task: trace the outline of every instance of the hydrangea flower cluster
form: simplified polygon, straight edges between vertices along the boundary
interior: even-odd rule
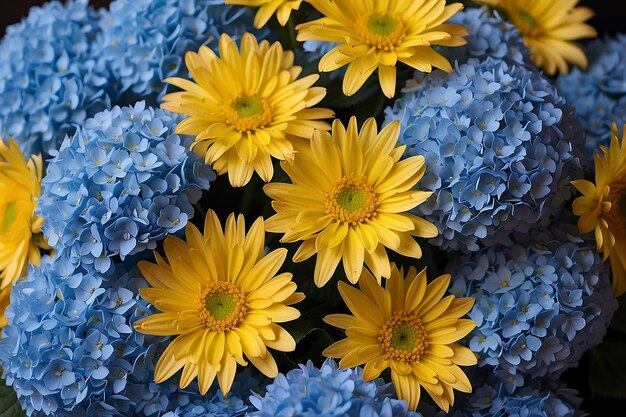
[[[123,414],[135,408],[147,415],[157,408],[165,409],[167,398],[156,385],[151,383],[157,348],[164,349],[166,338],[146,336],[132,330],[132,323],[151,312],[151,307],[139,298],[138,287],[148,286],[138,274],[128,274],[121,267],[109,274],[86,274],[77,269],[64,257],[51,258],[45,257],[40,267],[31,267],[27,278],[16,283],[13,289],[11,303],[7,310],[9,325],[4,328],[0,349],[0,359],[3,364],[3,377],[14,388],[23,407],[28,415],[97,415]]]
[[[263,392],[268,381],[263,375],[253,376],[248,366],[239,372],[226,399],[217,388],[204,397],[197,394],[197,382],[193,386],[194,393],[186,392],[190,389],[180,390],[171,397],[170,404],[170,408],[177,407],[173,410],[163,415],[163,417],[235,417],[244,416],[253,409],[249,400],[250,394]]]
[[[471,58],[483,60],[489,57],[505,60],[508,64],[527,64],[531,62],[528,49],[524,46],[522,37],[515,27],[501,18],[498,14],[492,14],[487,7],[470,7],[458,12],[448,22],[461,25],[467,29],[468,35],[464,38],[468,44],[459,47],[451,48],[438,48],[439,52],[443,54],[450,62],[461,64],[465,63]]]
[[[32,7],[28,16],[21,22],[8,27],[0,45],[0,137],[13,137],[19,144],[26,155],[42,152],[49,152],[58,147],[66,133],[73,131],[75,125],[80,124],[88,117],[109,106],[109,99],[106,93],[107,78],[106,69],[96,64],[90,49],[98,29],[98,14],[89,6],[87,0],[71,0],[67,2],[49,1],[41,7]]]
[[[207,190],[215,174],[194,152],[188,152],[189,141],[173,133],[178,119],[171,113],[158,109],[146,108],[144,102],[137,102],[135,106],[117,107],[97,114],[80,127],[72,138],[66,138],[60,149],[49,162],[46,176],[42,180],[43,190],[39,204],[40,216],[46,219],[44,233],[50,245],[75,265],[81,264],[85,270],[104,273],[113,267],[112,257],[118,255],[123,261],[126,256],[157,248],[155,244],[167,234],[179,232],[194,213],[193,204],[199,200],[202,190]]]
[[[623,70],[626,65],[626,34],[618,34],[613,37],[607,37],[590,42],[587,46],[586,53],[589,58],[589,66],[585,71],[575,67],[569,74],[562,75],[557,78],[557,86],[561,95],[571,104],[575,107],[578,119],[586,134],[585,143],[587,150],[594,150],[600,145],[608,146],[610,141],[611,125],[614,121],[621,127],[626,121],[626,75]],[[589,160],[593,162],[593,152],[588,152]]]
[[[111,82],[117,94],[111,98],[116,103],[129,103],[139,99],[146,100],[148,105],[156,106],[159,100],[165,93],[168,85],[162,81],[168,77],[187,77],[188,72],[184,63],[184,56],[187,51],[197,51],[201,45],[206,45],[217,52],[220,33],[226,33],[236,40],[240,39],[244,32],[252,32],[259,40],[265,37],[267,31],[254,31],[252,11],[245,7],[225,5],[223,0],[114,0],[107,9],[102,10],[101,29],[94,47],[95,54],[98,58],[98,65],[110,69],[112,76]]]
[[[580,415],[579,406],[582,401],[577,395],[576,391],[565,388],[558,388],[554,390],[541,390],[529,386],[521,388],[512,393],[508,392],[501,382],[478,386],[469,399],[463,410],[463,415],[474,417],[499,417],[503,416],[516,417],[532,416],[537,417],[572,417]]]
[[[140,416],[163,415],[182,417],[205,415],[226,416],[239,416],[249,409],[248,396],[253,388],[258,390],[262,383],[244,371],[236,381],[231,395],[226,399],[213,388],[213,396],[201,397],[196,386],[190,386],[187,391],[179,390],[177,378],[155,385],[153,372],[160,353],[167,347],[168,337],[148,336],[132,330],[134,322],[152,313],[156,310],[139,296],[139,289],[149,286],[134,267],[126,267],[135,261],[119,264],[107,274],[86,273],[80,268],[76,269],[65,257],[44,258],[40,267],[32,267],[26,279],[18,281],[13,290],[11,304],[6,313],[10,324],[4,328],[0,349],[0,360],[3,364],[3,376],[16,392],[21,403],[28,415],[82,416],[88,415],[109,416]]]
[[[334,360],[328,358],[319,369],[310,361],[285,374],[280,374],[266,387],[267,393],[263,396],[256,394],[250,397],[251,404],[258,410],[249,413],[249,417],[301,416],[382,417],[421,417],[419,413],[408,411],[406,402],[393,398],[390,384],[383,384],[380,378],[370,382],[364,382],[361,368],[340,369]]]
[[[594,242],[579,238],[575,224],[563,223],[530,234],[525,240],[521,235],[514,246],[488,248],[449,265],[448,270],[455,278],[449,292],[477,298],[469,317],[478,323],[476,329],[467,337],[469,348],[479,355],[479,366],[490,366],[510,390],[525,384],[524,376],[558,378],[565,369],[575,365],[585,351],[601,342],[617,305],[611,290],[609,275],[594,247]]]
[[[418,154],[425,156],[427,169],[419,185],[423,189],[434,192],[431,198],[416,208],[417,214],[437,225],[440,235],[429,242],[444,249],[475,251],[483,244],[508,243],[511,230],[525,230],[558,212],[571,194],[570,181],[582,175],[579,159],[571,142],[583,135],[572,112],[549,81],[537,71],[489,57],[483,61],[471,58],[450,74],[434,73],[418,82],[414,91],[409,92],[385,110],[385,123],[400,119],[402,127],[399,143],[407,145],[406,154],[410,156]]]

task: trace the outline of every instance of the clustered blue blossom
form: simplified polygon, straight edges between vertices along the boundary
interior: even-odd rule
[[[189,77],[183,57],[187,51],[197,51],[201,45],[205,45],[217,52],[220,34],[226,33],[237,40],[246,32],[254,33],[259,40],[267,35],[267,31],[255,31],[253,24],[253,11],[245,7],[225,5],[223,0],[114,0],[108,9],[102,9],[101,29],[94,47],[95,54],[98,58],[98,65],[110,69],[112,76],[111,82],[117,94],[111,98],[116,103],[128,103],[140,99],[146,100],[149,105],[156,106],[168,87],[163,81],[166,77]]]
[[[618,34],[589,42],[586,48],[589,64],[586,70],[575,68],[568,74],[560,75],[557,79],[557,86],[561,95],[574,107],[581,125],[586,132],[585,143],[587,150],[595,150],[601,145],[608,146],[610,142],[611,124],[615,121],[620,128],[626,123],[626,73],[622,70],[626,65],[626,34]],[[589,160],[593,161],[593,152],[588,152]]]
[[[476,302],[468,316],[477,323],[476,329],[467,337],[469,348],[479,356],[479,366],[492,368],[510,390],[525,384],[525,376],[556,379],[569,367],[575,366],[584,352],[601,342],[618,303],[612,294],[608,270],[595,250],[595,242],[578,236],[576,225],[568,223],[556,223],[549,229],[540,230],[525,236],[516,235],[516,244],[510,247],[490,247],[452,263],[446,267],[455,279],[450,289],[452,293],[476,298]]]
[[[66,134],[73,134],[77,126],[97,113],[114,105],[127,105],[142,99],[155,108],[168,87],[164,79],[171,76],[189,77],[183,58],[187,51],[196,51],[202,44],[217,50],[220,33],[227,33],[238,40],[245,31],[253,32],[259,39],[267,36],[268,30],[256,31],[253,26],[253,13],[249,8],[227,5],[221,0],[115,0],[106,8],[95,10],[88,4],[88,0],[69,0],[68,2],[50,1],[39,7],[31,8],[27,17],[19,23],[9,26],[0,44],[0,137],[14,137],[26,154],[42,152],[49,154],[59,146]]]
[[[75,125],[110,105],[106,89],[108,76],[105,69],[95,62],[91,49],[98,27],[98,15],[88,4],[87,0],[72,0],[63,3],[56,1],[46,2],[43,6],[31,8],[28,16],[19,23],[8,26],[0,44],[0,137],[13,137],[27,155],[42,152],[47,153],[58,147],[66,133],[73,131]]]
[[[40,267],[31,266],[27,279],[18,281],[12,291],[11,303],[6,312],[9,323],[4,329],[0,347],[0,360],[3,365],[3,376],[16,392],[20,403],[29,416],[79,417],[84,416],[157,416],[182,417],[211,415],[232,417],[242,415],[250,406],[248,398],[252,388],[257,389],[262,386],[262,380],[251,377],[249,370],[239,375],[227,400],[217,392],[217,383],[207,397],[200,396],[196,384],[185,390],[178,389],[178,375],[160,384],[154,383],[154,368],[160,355],[170,342],[168,337],[145,335],[134,330],[133,326],[136,321],[157,311],[139,296],[139,289],[149,285],[134,266],[138,258],[119,264],[106,274],[85,272],[81,267],[77,268],[66,258],[57,256],[53,259],[45,256]]]
[[[168,234],[179,232],[194,214],[193,206],[200,198],[203,190],[207,190],[215,174],[195,153],[188,151],[191,138],[184,138],[173,133],[179,117],[167,111],[145,107],[145,102],[138,102],[133,106],[117,107],[98,113],[77,130],[74,136],[65,139],[60,149],[48,163],[47,174],[42,180],[43,189],[38,208],[40,216],[46,219],[43,231],[50,245],[74,265],[80,264],[86,270],[104,273],[113,267],[113,257],[118,256],[123,260],[128,256],[156,248],[156,243]]]
[[[406,401],[394,399],[390,384],[384,384],[380,378],[370,382],[364,382],[361,368],[340,369],[334,360],[328,358],[319,369],[310,361],[284,374],[279,374],[271,384],[267,385],[265,395],[255,394],[249,398],[258,411],[249,412],[250,417],[312,416],[363,417],[421,417],[418,413],[408,411]]]
[[[249,366],[236,374],[236,378],[226,399],[217,388],[217,385],[213,387],[209,394],[203,397],[197,393],[197,384],[184,390],[180,390],[171,396],[170,403],[170,408],[176,408],[162,416],[165,417],[235,417],[244,416],[253,409],[249,400],[250,394],[263,392],[269,380],[262,376],[253,376]],[[190,388],[195,389],[195,393],[191,392]]]
[[[580,415],[579,406],[582,401],[575,390],[559,387],[553,390],[547,389],[539,389],[527,386],[510,393],[501,382],[477,386],[464,407],[462,413],[453,414],[453,417],[460,417],[458,414],[469,417],[525,417],[529,416],[536,417],[572,417]]]
[[[429,242],[444,249],[475,251],[482,245],[507,244],[512,230],[527,230],[559,212],[571,194],[570,181],[583,176],[579,158],[572,143],[583,135],[571,109],[558,94],[550,81],[537,71],[521,65],[510,65],[503,61],[489,57],[482,61],[472,58],[449,74],[439,71],[421,79],[414,88],[385,110],[385,124],[398,119],[401,123],[400,144],[407,145],[405,155],[423,155],[426,160],[426,172],[418,187],[434,193],[427,201],[416,208],[416,212],[436,225],[440,234]]]
[[[152,382],[157,350],[164,349],[167,338],[142,335],[131,328],[135,321],[155,311],[139,297],[138,288],[148,285],[139,275],[126,273],[121,267],[107,274],[87,274],[63,257],[52,259],[45,257],[40,267],[31,266],[27,278],[16,283],[12,291],[11,302],[6,312],[10,323],[4,328],[0,349],[0,359],[3,364],[3,377],[15,390],[22,406],[29,416],[50,415],[122,415],[137,408],[138,415],[150,415],[155,410],[164,410],[167,403],[167,394]]]
[[[456,47],[437,47],[438,51],[444,55],[452,63],[457,62],[461,64],[466,63],[471,58],[483,60],[489,57],[505,60],[509,64],[530,64],[530,57],[528,49],[524,46],[522,37],[515,26],[504,20],[497,14],[493,15],[487,7],[469,7],[455,14],[448,22],[460,25],[467,29],[468,35],[464,37],[468,44]]]

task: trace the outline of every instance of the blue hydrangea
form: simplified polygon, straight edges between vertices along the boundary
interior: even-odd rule
[[[235,381],[232,392],[226,400],[219,392],[216,383],[207,396],[201,396],[195,382],[185,390],[178,389],[179,374],[160,384],[154,383],[154,367],[170,338],[145,335],[133,330],[133,323],[157,311],[140,297],[138,289],[149,286],[134,266],[139,258],[129,259],[105,274],[85,272],[82,267],[77,268],[65,258],[56,256],[53,260],[45,256],[40,267],[31,267],[26,279],[18,281],[12,290],[11,303],[6,312],[9,323],[3,330],[3,336],[0,342],[0,360],[3,365],[3,377],[15,390],[22,406],[29,416],[81,417],[86,416],[155,416],[184,417],[209,414],[217,417],[242,415],[250,406],[248,399],[251,390],[260,391],[264,381],[251,376],[250,371],[242,372]]]
[[[482,245],[507,244],[512,230],[524,231],[560,212],[564,203],[571,195],[570,181],[582,177],[580,162],[573,143],[583,134],[571,109],[557,93],[552,84],[539,72],[520,65],[510,65],[503,61],[488,57],[482,61],[471,58],[448,75],[439,71],[421,79],[414,88],[385,110],[385,124],[398,119],[401,123],[400,144],[406,145],[406,156],[421,154],[426,158],[426,172],[419,185],[422,189],[434,192],[430,199],[416,208],[417,214],[426,218],[438,227],[440,235],[429,242],[444,249],[475,251]]]
[[[593,41],[587,44],[586,53],[590,64],[586,70],[575,68],[568,74],[560,75],[557,79],[557,86],[562,96],[575,107],[578,118],[586,133],[585,144],[588,151],[592,151],[601,145],[609,145],[610,140],[611,124],[615,121],[621,127],[626,121],[626,74],[623,70],[626,65],[626,34],[618,34]],[[589,160],[593,161],[593,152],[588,152]]]
[[[195,393],[190,393],[189,387],[185,390],[180,390],[172,395],[170,402],[170,409],[176,405],[176,409],[167,413],[162,417],[234,417],[245,416],[248,412],[253,410],[249,398],[252,393],[262,394],[268,381],[266,377],[254,377],[248,366],[237,374],[236,378],[226,399],[215,385],[206,397],[202,397]]]
[[[138,296],[138,288],[148,285],[138,274],[129,274],[120,268],[108,274],[88,274],[76,268],[66,258],[58,257],[53,260],[45,257],[40,267],[31,267],[27,278],[16,283],[12,291],[11,302],[6,313],[10,323],[4,328],[0,348],[0,360],[3,364],[3,376],[9,385],[13,386],[27,415],[123,415],[130,410],[138,408],[138,415],[150,415],[149,407],[158,408],[160,404],[167,404],[167,396],[154,386],[149,389],[157,349],[164,349],[166,338],[145,336],[132,330],[133,323],[154,310]],[[151,400],[155,404],[147,405],[146,400]]]
[[[257,394],[250,397],[251,404],[258,410],[249,413],[249,417],[325,416],[350,417],[421,417],[418,413],[408,411],[406,402],[393,398],[391,384],[384,384],[381,378],[371,382],[364,382],[361,368],[340,369],[335,361],[327,359],[319,369],[310,361],[287,373],[278,375],[266,388],[267,392],[264,396]]]
[[[267,31],[260,32],[254,30],[253,22],[254,16],[250,9],[238,6],[224,5],[224,0],[114,0],[107,10],[102,11],[101,28],[94,49],[98,58],[98,65],[108,68],[112,74],[111,82],[118,94],[111,98],[116,102],[126,103],[141,99],[146,100],[149,105],[156,106],[168,87],[162,80],[176,76],[189,77],[184,62],[184,56],[187,51],[197,51],[201,45],[206,45],[216,51],[220,34],[225,33],[238,40],[244,32],[253,32],[259,39],[264,37]]]
[[[207,190],[215,174],[196,154],[188,150],[191,138],[179,137],[174,132],[179,117],[160,109],[146,108],[144,102],[137,102],[135,106],[117,107],[99,113],[79,127],[74,136],[65,139],[60,149],[48,163],[47,174],[42,180],[43,188],[39,203],[40,215],[45,218],[44,233],[50,245],[75,265],[81,264],[85,270],[104,273],[113,267],[114,256],[124,260],[127,256],[156,248],[156,243],[170,233],[179,232],[194,214],[193,206],[200,198],[203,190]]]
[[[75,125],[83,123],[86,118],[109,106],[109,99],[105,91],[108,77],[104,67],[97,65],[91,52],[91,47],[98,28],[98,14],[89,6],[87,0],[71,0],[67,2],[51,1],[40,7],[31,8],[27,17],[20,22],[7,27],[5,35],[0,43],[0,137],[14,137],[26,154],[47,152],[58,147],[67,132],[72,132]]]
[[[448,22],[461,25],[468,30],[468,34],[465,38],[468,44],[457,47],[438,47],[438,51],[444,55],[452,64],[456,61],[460,64],[465,63],[471,58],[483,60],[489,57],[505,60],[510,64],[519,64],[532,65],[528,49],[524,46],[522,37],[514,26],[501,18],[498,14],[493,15],[487,7],[468,7],[453,16]]]
[[[477,301],[468,316],[478,324],[476,328],[467,338],[468,347],[479,355],[479,366],[488,367],[511,389],[524,385],[525,376],[557,379],[568,367],[576,366],[583,353],[600,342],[618,304],[611,290],[609,273],[600,256],[596,253],[594,241],[578,237],[576,225],[568,223],[557,223],[549,229],[538,230],[528,235],[516,235],[516,243],[509,247],[491,247],[449,264],[446,269],[455,278],[449,292],[459,295],[474,297]]]
[[[452,414],[456,417],[531,417],[573,417],[581,415],[579,408],[582,401],[575,390],[562,387],[551,389],[539,389],[529,386],[518,389],[510,393],[502,383],[497,382],[489,384],[482,384],[476,387],[474,392],[468,400],[461,413]]]

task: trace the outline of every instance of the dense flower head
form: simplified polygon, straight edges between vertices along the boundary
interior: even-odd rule
[[[186,241],[170,235],[164,242],[165,259],[157,254],[156,263],[140,262],[138,267],[152,287],[141,289],[141,297],[156,307],[160,311],[136,322],[134,328],[140,333],[156,335],[175,336],[159,356],[154,375],[155,382],[162,383],[181,371],[179,385],[182,390],[197,379],[200,394],[205,395],[216,379],[224,397],[228,394],[232,386],[238,366],[252,365],[268,377],[275,377],[278,373],[277,364],[269,348],[282,352],[294,351],[296,344],[295,340],[280,324],[297,319],[301,314],[292,305],[304,299],[304,294],[297,291],[290,272],[277,274],[287,256],[287,250],[281,247],[265,255],[265,231],[263,218],[259,217],[246,232],[244,215],[229,215],[223,228],[215,212],[210,209],[206,215],[203,234],[191,222],[185,227]]]
[[[502,382],[492,380],[480,386],[469,398],[463,408],[455,413],[453,417],[469,416],[474,417],[524,417],[528,416],[539,417],[573,417],[581,415],[579,408],[581,401],[576,391],[562,386],[550,387],[541,387],[525,386],[510,392]]]
[[[476,328],[467,338],[470,347],[479,357],[479,366],[489,366],[510,389],[529,383],[527,376],[535,377],[558,378],[567,367],[575,366],[583,353],[601,341],[618,304],[611,291],[608,271],[603,267],[601,258],[595,253],[593,242],[580,237],[573,222],[564,221],[546,229],[538,230],[526,235],[516,235],[516,243],[509,247],[491,247],[449,264],[446,270],[456,277],[450,290],[452,294],[476,297],[476,304],[468,316],[478,323]]]
[[[160,384],[154,383],[154,370],[159,357],[168,345],[168,337],[144,335],[132,330],[134,322],[155,312],[154,307],[140,298],[140,289],[150,286],[134,266],[138,259],[130,259],[124,264],[119,264],[106,274],[87,273],[81,268],[76,268],[66,259],[58,257],[51,259],[45,256],[40,267],[31,266],[28,276],[16,283],[7,313],[10,323],[3,331],[0,354],[4,372],[3,376],[16,392],[27,415],[47,415],[77,417],[88,415],[109,416],[156,416],[171,412],[170,416],[183,417],[200,415],[194,412],[200,408],[212,412],[223,411],[218,416],[235,416],[249,408],[248,396],[252,387],[257,392],[264,382],[245,371],[235,382],[232,395],[225,400],[215,385],[207,396],[200,396],[196,385],[190,386],[188,390],[180,390],[175,380]]]
[[[328,359],[318,368],[310,361],[284,374],[280,374],[267,386],[265,395],[256,394],[249,399],[257,410],[249,413],[249,417],[301,416],[358,417],[421,417],[420,414],[408,410],[406,401],[394,399],[391,384],[385,384],[381,377],[368,382],[363,380],[363,371],[360,367],[341,369],[333,359]]]
[[[40,184],[42,176],[42,159],[40,155],[33,155],[28,159],[24,157],[17,143],[13,140],[4,141],[0,137],[0,327],[6,324],[6,319],[3,314],[8,303],[11,286],[17,279],[27,274],[28,263],[39,264],[41,257],[40,249],[50,249],[42,235],[41,228],[44,220],[36,214],[36,208],[41,189]]]
[[[233,417],[248,416],[254,409],[249,399],[251,395],[264,392],[266,386],[271,380],[262,376],[253,374],[249,368],[245,368],[236,377],[232,387],[226,398],[218,389],[205,396],[201,396],[196,393],[190,393],[191,390],[179,390],[170,397],[170,404],[169,408],[174,409],[161,417]]]
[[[280,42],[270,43],[266,40],[258,42],[254,35],[248,33],[243,36],[239,46],[232,38],[225,34],[221,35],[219,42],[219,55],[204,45],[197,52],[189,51],[185,56],[185,62],[193,78],[193,82],[183,78],[168,78],[164,81],[183,89],[163,96],[162,108],[188,116],[177,126],[176,133],[195,135],[193,147],[220,174],[227,173],[231,186],[240,187],[248,183],[255,171],[265,183],[271,180],[274,172],[272,157],[282,160],[293,158],[295,141],[308,141],[316,130],[328,131],[331,127],[324,119],[333,118],[333,110],[314,107],[326,96],[326,88],[314,86],[320,75],[314,74],[299,78],[302,68],[294,64],[294,52],[284,50]]]
[[[586,38],[594,38],[597,34],[596,30],[590,25],[585,22],[594,16],[593,9],[586,7],[578,7],[579,0],[478,0],[478,2],[492,6],[501,11],[509,21],[513,23],[522,35],[525,45],[529,48],[533,62],[550,76],[554,76],[558,73],[568,73],[570,63],[584,69],[587,65],[587,58],[583,50],[576,42]]]
[[[505,20],[498,14],[492,14],[487,7],[467,7],[456,14],[450,19],[450,23],[461,25],[467,29],[468,34],[465,38],[467,44],[454,48],[444,48],[438,47],[437,50],[451,62],[461,64],[465,63],[471,58],[483,60],[489,57],[505,60],[510,64],[522,64],[530,62],[529,51],[524,45],[521,35],[514,26]]]
[[[98,66],[110,69],[111,75],[110,82],[116,94],[111,96],[114,103],[125,104],[139,99],[146,100],[149,106],[158,106],[160,98],[168,91],[168,85],[162,82],[168,77],[185,76],[189,73],[184,64],[184,55],[187,51],[197,50],[202,44],[217,51],[219,36],[226,32],[239,41],[243,33],[253,30],[253,13],[248,9],[237,6],[225,6],[223,0],[113,0],[107,9],[102,10],[101,27],[94,49],[94,55],[98,57]],[[259,38],[265,37],[267,32],[255,32]]]
[[[9,325],[4,328],[0,351],[0,359],[3,364],[4,377],[15,390],[22,405],[28,415],[70,415],[70,411],[90,415],[95,412],[112,415],[139,408],[137,415],[150,414],[146,400],[158,398],[160,394],[148,387],[158,344],[166,338],[147,337],[132,331],[132,323],[150,311],[152,307],[139,299],[138,288],[147,285],[137,272],[129,275],[122,267],[109,274],[87,274],[76,268],[66,259],[44,257],[40,268],[32,266],[27,277],[15,283],[7,313]],[[167,403],[167,393],[163,393],[160,401]],[[158,401],[150,407],[158,407]]]
[[[76,126],[110,104],[105,92],[107,79],[106,69],[95,62],[91,50],[92,43],[98,29],[98,15],[88,4],[88,0],[71,0],[66,2],[50,1],[39,7],[32,7],[27,17],[18,23],[8,26],[0,44],[0,137],[14,137],[28,157],[31,153],[48,152],[58,147],[67,132],[72,133]]]
[[[368,118],[359,131],[356,118],[352,116],[346,128],[338,118],[333,123],[331,133],[316,131],[309,143],[298,148],[298,153],[294,159],[281,162],[281,166],[293,183],[266,183],[264,190],[272,199],[276,214],[267,220],[267,231],[284,233],[281,242],[303,241],[293,258],[296,263],[317,255],[313,278],[316,285],[321,288],[331,279],[341,261],[349,282],[357,283],[365,264],[378,280],[391,275],[387,248],[411,258],[420,258],[423,252],[414,237],[434,237],[437,231],[434,225],[408,212],[428,198],[430,193],[413,189],[422,177],[425,169],[423,156],[415,156],[401,160],[405,146],[396,146],[400,123],[393,123],[379,131],[374,118]]]
[[[586,133],[585,144],[588,151],[596,150],[600,145],[609,146],[611,134],[611,124],[616,121],[620,126],[626,123],[626,72],[622,70],[626,65],[626,34],[618,34],[590,42],[585,49],[590,61],[589,67],[585,70],[576,68],[566,75],[562,75],[557,78],[557,86],[561,95],[576,109],[577,117]],[[593,152],[588,152],[589,160],[593,162]]]
[[[74,264],[82,264],[84,268],[105,273],[112,265],[112,257],[119,255],[122,260],[129,255],[156,248],[156,243],[168,234],[180,231],[194,214],[193,204],[200,198],[202,190],[207,190],[215,174],[192,152],[188,151],[189,140],[175,134],[174,129],[178,120],[174,114],[145,106],[145,102],[138,102],[134,106],[116,107],[99,113],[79,127],[73,137],[67,137],[59,150],[48,163],[47,173],[42,181],[43,191],[39,203],[39,214],[46,219],[43,230],[51,245]]]
[[[402,128],[398,142],[407,146],[406,155],[424,155],[427,169],[419,187],[433,192],[432,196],[415,211],[437,225],[440,234],[429,242],[446,249],[477,251],[480,244],[491,245],[500,242],[506,243],[511,230],[525,230],[559,212],[571,193],[570,180],[582,177],[579,158],[574,149],[582,134],[572,110],[557,93],[552,84],[538,72],[521,65],[510,65],[503,61],[489,57],[482,62],[471,58],[449,75],[438,73],[420,80],[413,89],[385,110],[385,123],[400,120]]]
[[[430,73],[434,67],[448,72],[452,70],[451,63],[432,47],[437,45],[452,47],[464,44],[467,31],[459,25],[446,22],[464,6],[460,3],[446,4],[446,0],[393,0],[382,2],[355,2],[351,0],[309,0],[309,3],[321,13],[324,17],[300,24],[296,28],[298,32],[297,41],[320,41],[338,44],[325,55],[319,63],[319,70],[323,72],[333,71],[348,65],[343,80],[343,91],[345,95],[350,96],[356,93],[377,69],[382,93],[389,98],[395,96],[396,84],[396,65],[400,62],[421,72]]]

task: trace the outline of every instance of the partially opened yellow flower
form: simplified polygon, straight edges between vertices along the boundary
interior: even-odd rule
[[[277,19],[282,26],[285,26],[290,16],[292,10],[298,10],[303,0],[226,0],[226,4],[232,4],[253,7],[259,7],[255,17],[254,24],[257,29],[261,28],[268,22],[272,15],[276,14]]]
[[[184,388],[197,377],[201,394],[206,394],[216,376],[221,390],[225,397],[234,381],[237,365],[246,366],[248,360],[265,375],[272,378],[278,374],[277,365],[268,347],[281,351],[293,351],[296,343],[289,333],[277,324],[298,318],[300,314],[292,305],[302,300],[304,295],[297,292],[290,273],[276,274],[286,258],[287,249],[278,249],[264,256],[264,224],[262,218],[257,219],[246,235],[244,217],[228,216],[224,232],[215,213],[210,210],[206,218],[203,236],[191,222],[185,228],[187,242],[170,235],[163,241],[167,260],[155,253],[158,263],[140,262],[139,269],[153,288],[141,288],[141,296],[161,311],[135,322],[135,329],[142,333],[164,336],[176,336],[161,355],[155,369],[155,382],[161,383],[183,368],[179,387]]]
[[[164,81],[185,90],[165,95],[161,107],[174,112],[189,115],[177,126],[176,133],[196,136],[193,147],[219,174],[228,173],[231,185],[238,187],[247,184],[255,170],[266,183],[273,177],[272,156],[281,160],[292,157],[294,151],[292,141],[299,139],[309,140],[315,130],[329,130],[330,124],[321,120],[331,118],[335,115],[331,110],[312,107],[321,101],[326,93],[325,88],[312,86],[320,76],[316,74],[297,79],[303,68],[293,65],[294,55],[292,51],[284,51],[278,41],[271,45],[267,41],[257,42],[253,34],[244,34],[239,52],[236,42],[223,33],[219,45],[220,58],[208,47],[202,46],[198,53],[188,52],[185,57],[186,65],[196,83],[180,78],[168,78]]]
[[[6,143],[0,139],[0,293],[0,315],[0,328],[7,323],[4,312],[8,303],[11,285],[19,278],[26,275],[29,263],[39,265],[41,258],[40,249],[50,249],[41,231],[44,220],[35,214],[35,210],[40,192],[40,181],[42,177],[42,159],[40,155],[32,156],[26,160],[15,140],[10,140]]]
[[[588,233],[594,230],[598,251],[603,253],[604,260],[610,258],[613,291],[616,296],[620,296],[626,292],[626,147],[623,142],[626,131],[626,125],[620,137],[617,125],[613,122],[610,148],[601,145],[601,153],[596,152],[594,156],[595,162],[595,184],[586,180],[578,180],[571,182],[583,195],[574,200],[573,205],[574,214],[580,216],[578,224],[581,233]]]
[[[313,277],[317,286],[324,286],[332,276],[341,260],[349,280],[354,283],[359,279],[365,262],[378,279],[391,275],[386,247],[411,258],[421,258],[421,248],[413,237],[434,237],[439,232],[433,224],[408,212],[426,200],[432,194],[414,188],[425,172],[424,157],[414,156],[400,161],[406,146],[396,147],[400,126],[399,121],[393,122],[378,132],[375,118],[367,119],[359,133],[356,118],[352,116],[346,129],[338,119],[332,124],[332,133],[317,131],[308,145],[298,149],[295,160],[282,161],[281,165],[293,182],[265,184],[264,191],[275,200],[272,204],[277,213],[267,220],[267,231],[285,233],[280,242],[303,242],[292,259],[297,263],[318,254]]]
[[[598,35],[593,27],[583,22],[594,16],[593,10],[586,7],[575,7],[579,0],[478,0],[478,1],[496,8],[504,13],[508,20],[514,24],[522,36],[525,45],[529,48],[533,62],[551,76],[558,72],[563,73],[568,73],[568,62],[586,69],[587,59],[582,48],[573,42],[585,38],[592,38]]]
[[[296,26],[298,41],[315,40],[340,44],[325,55],[320,61],[319,70],[323,72],[333,71],[348,65],[343,81],[343,91],[345,95],[350,96],[357,92],[377,68],[379,82],[385,96],[394,97],[396,87],[396,67],[398,60],[422,72],[431,72],[433,67],[439,68],[447,72],[453,71],[449,61],[433,49],[432,45],[459,46],[467,42],[461,37],[467,35],[466,29],[460,25],[444,23],[464,7],[459,2],[447,6],[445,0],[387,0],[383,1],[325,0],[308,0],[325,17]]]
[[[446,413],[454,402],[453,388],[468,393],[472,390],[471,383],[459,366],[469,366],[477,364],[477,358],[471,350],[456,342],[468,334],[477,326],[474,321],[461,318],[471,310],[475,300],[471,298],[457,298],[452,295],[443,297],[450,283],[450,275],[441,276],[427,285],[426,269],[419,273],[411,266],[405,279],[403,271],[392,264],[392,273],[383,290],[369,272],[365,270],[359,281],[359,290],[339,281],[339,290],[352,315],[332,314],[325,317],[324,321],[345,331],[347,338],[336,342],[324,351],[324,355],[333,358],[341,358],[339,365],[345,369],[365,364],[363,378],[368,381],[375,379],[387,368],[391,368],[391,378],[398,397],[408,402],[409,409],[415,410],[420,400],[421,386]]]

